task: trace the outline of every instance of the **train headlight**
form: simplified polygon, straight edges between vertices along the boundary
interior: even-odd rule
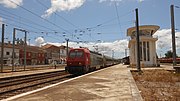
[[[81,61],[80,63],[79,61],[79,65],[82,65]]]

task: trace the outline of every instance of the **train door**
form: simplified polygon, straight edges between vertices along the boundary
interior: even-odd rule
[[[90,56],[90,54],[88,53],[86,53],[85,57],[86,61],[85,59],[86,66],[87,64],[89,66],[91,61]]]

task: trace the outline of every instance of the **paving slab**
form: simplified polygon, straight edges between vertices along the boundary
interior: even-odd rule
[[[73,78],[73,79],[63,83],[55,84],[55,86],[48,87],[44,88],[41,89],[43,90],[38,90],[21,95],[20,94],[18,98],[14,97],[6,100],[19,101],[143,101],[143,100],[138,89],[132,76],[129,69],[125,66],[120,64],[120,65],[111,66],[111,67],[81,76],[82,77]]]

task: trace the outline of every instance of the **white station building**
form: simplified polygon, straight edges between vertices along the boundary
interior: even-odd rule
[[[156,42],[158,39],[159,38],[154,38],[153,35],[160,27],[155,25],[146,25],[142,26],[139,26],[139,34],[140,44],[139,42],[140,50],[140,59],[141,67],[156,66],[160,65],[159,64],[157,60],[156,47]],[[130,66],[134,67],[135,65],[136,67],[137,59],[137,50],[136,33],[136,27],[132,27],[128,29],[127,30],[127,36],[129,36],[132,38],[129,41],[128,47],[129,49],[129,53],[130,57],[129,58],[130,62]]]

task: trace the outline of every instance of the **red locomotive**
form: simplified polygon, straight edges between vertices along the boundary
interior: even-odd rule
[[[104,67],[108,65],[112,65],[113,63],[113,59],[111,58],[106,59],[108,58],[104,56],[103,55],[96,52],[89,51],[87,48],[77,48],[75,49],[71,49],[67,58],[67,67],[66,65],[65,70],[72,74],[78,74],[87,73],[89,71],[94,70],[99,68]]]
[[[161,63],[173,63],[173,58],[162,58],[158,59],[160,62]],[[176,58],[176,63],[178,63],[179,65],[180,61],[180,58],[178,58],[180,57]]]

